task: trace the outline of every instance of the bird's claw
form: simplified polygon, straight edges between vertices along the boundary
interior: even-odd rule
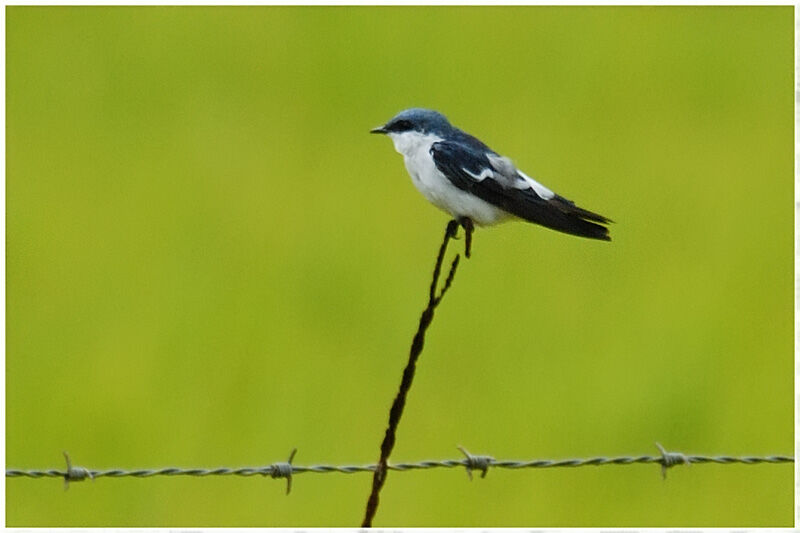
[[[462,217],[458,220],[458,224],[464,229],[465,239],[465,256],[469,259],[471,255],[472,234],[474,230],[474,224],[472,220],[468,217]]]

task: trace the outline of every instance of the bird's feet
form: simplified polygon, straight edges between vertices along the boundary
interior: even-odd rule
[[[472,220],[468,217],[462,217],[457,220],[457,223],[464,229],[465,235],[465,256],[470,259],[471,256],[472,234],[474,230],[474,224]]]

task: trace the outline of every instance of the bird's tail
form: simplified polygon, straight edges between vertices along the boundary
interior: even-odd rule
[[[574,203],[556,194],[554,197],[547,200],[537,200],[535,208],[522,210],[524,211],[517,214],[526,220],[561,232],[586,238],[610,241],[609,231],[606,225],[613,221],[603,216],[576,206]]]

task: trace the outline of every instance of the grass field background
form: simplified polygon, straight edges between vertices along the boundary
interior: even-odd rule
[[[344,8],[8,7],[7,12],[7,228],[6,467],[63,468],[62,449],[85,467],[246,466],[283,461],[298,446],[297,465],[373,463],[429,283],[433,261],[447,218],[418,195],[390,141],[367,133],[405,107],[422,106],[440,110],[555,191],[615,220],[611,243],[587,241],[518,222],[481,230],[431,328],[399,432],[393,461],[456,458],[459,443],[475,453],[518,459],[654,454],[656,440],[670,449],[699,454],[791,454],[793,449],[793,7]],[[675,467],[664,482],[657,465],[547,470],[495,470],[471,483],[462,469],[389,474],[375,526],[790,526],[793,522],[793,468],[788,465]],[[301,474],[287,498],[283,482],[261,477],[102,479],[62,489],[61,480],[6,479],[6,519],[9,526],[357,526],[362,516],[372,476]]]

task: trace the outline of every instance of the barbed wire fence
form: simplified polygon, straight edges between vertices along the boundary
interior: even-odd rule
[[[488,455],[474,455],[459,445],[463,458],[387,464],[387,469],[400,472],[445,468],[464,467],[471,481],[473,471],[479,471],[483,479],[492,468],[513,469],[528,469],[617,465],[622,466],[638,464],[659,464],[664,479],[669,468],[679,465],[704,464],[717,464],[721,465],[742,464],[748,465],[794,463],[794,457],[782,455],[759,456],[689,455],[680,452],[668,451],[657,442],[658,455],[576,458],[564,459],[500,460]],[[65,490],[73,482],[103,478],[149,478],[157,476],[188,476],[197,477],[220,476],[261,476],[287,480],[286,495],[291,492],[293,475],[307,473],[325,474],[330,473],[352,474],[363,472],[374,473],[378,464],[358,465],[321,465],[301,466],[292,463],[297,451],[295,447],[286,461],[258,467],[243,467],[191,468],[167,467],[156,469],[118,469],[96,470],[74,465],[68,453],[64,452],[66,470],[6,469],[6,478],[63,478]]]
[[[407,463],[388,463],[395,441],[395,435],[415,372],[416,363],[423,349],[425,334],[433,319],[434,312],[453,282],[460,257],[457,253],[446,278],[437,296],[438,283],[448,242],[455,238],[459,225],[465,229],[465,257],[470,258],[473,225],[470,219],[449,221],[436,261],[427,306],[421,316],[418,329],[413,339],[408,362],[404,370],[400,387],[390,410],[389,423],[382,441],[378,463],[365,465],[318,465],[304,466],[292,464],[298,448],[292,450],[287,460],[258,467],[233,467],[199,468],[166,467],[155,469],[120,469],[95,470],[86,467],[73,465],[70,455],[65,451],[66,470],[6,469],[6,478],[63,478],[65,491],[74,482],[104,478],[150,478],[158,476],[183,476],[202,477],[215,476],[270,477],[274,479],[286,479],[286,495],[291,494],[293,475],[305,473],[336,473],[349,474],[368,472],[373,474],[373,481],[362,526],[370,528],[379,503],[379,495],[388,471],[402,472],[443,468],[464,467],[471,482],[475,470],[484,478],[492,468],[516,469],[549,468],[645,464],[660,464],[662,478],[666,479],[667,469],[678,465],[707,464],[731,465],[736,464],[748,465],[794,463],[794,456],[778,455],[761,456],[691,455],[667,450],[657,442],[658,455],[576,458],[564,459],[500,460],[488,455],[473,455],[461,446],[457,446],[464,458],[436,460],[425,460]]]

